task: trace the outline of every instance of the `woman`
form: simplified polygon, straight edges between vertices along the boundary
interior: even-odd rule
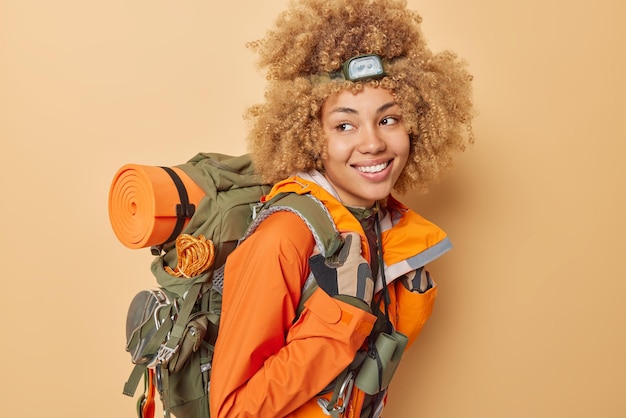
[[[313,234],[302,219],[292,212],[273,212],[230,256],[226,264],[222,322],[214,356],[210,395],[211,417],[379,417],[385,403],[388,381],[404,349],[415,340],[432,310],[437,288],[424,266],[451,248],[446,234],[392,197],[391,191],[424,190],[450,167],[453,155],[471,141],[471,77],[453,53],[433,54],[428,50],[419,28],[421,18],[401,0],[303,0],[290,3],[263,40],[250,45],[260,53],[260,65],[266,68],[269,82],[265,102],[250,109],[247,115],[252,124],[249,140],[252,157],[264,180],[275,185],[266,200],[282,192],[308,193],[324,204],[345,240],[338,262],[329,265],[319,253]],[[299,310],[304,290],[312,280],[319,285]],[[392,360],[385,357],[384,342],[399,343]]]

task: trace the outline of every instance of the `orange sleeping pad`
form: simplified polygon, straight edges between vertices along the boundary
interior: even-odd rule
[[[205,193],[183,170],[177,167],[163,167],[132,164],[127,164],[120,168],[114,177],[110,188],[108,205],[110,221],[115,234],[121,243],[130,249],[136,249],[160,245],[174,240],[188,222]]]

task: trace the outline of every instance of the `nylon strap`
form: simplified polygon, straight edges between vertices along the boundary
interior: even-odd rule
[[[332,255],[338,250],[342,243],[342,240],[336,228],[331,216],[325,208],[322,202],[310,195],[301,195],[286,192],[277,195],[265,204],[265,206],[288,210],[296,213],[304,220],[311,231],[319,239],[322,246],[320,250],[325,257]]]
[[[171,330],[171,334],[165,346],[167,349],[174,350],[178,345],[184,334],[189,317],[198,297],[202,284],[200,281],[191,286],[175,321],[172,326],[172,305],[170,305],[169,310],[164,322],[153,336],[144,351],[147,353],[157,353],[165,340],[169,331]],[[123,394],[133,397],[137,387],[147,367],[147,364],[136,364],[130,376],[123,389]]]
[[[146,346],[144,351],[147,353],[156,353],[166,337],[172,323],[171,314],[171,305],[170,309],[164,321]],[[140,380],[144,374],[148,364],[136,364],[123,389],[123,394],[128,396],[133,397]]]
[[[203,284],[202,282],[196,282],[189,289],[173,326],[171,334],[165,346],[165,347],[173,350],[177,349],[180,342],[186,331],[191,313],[198,299],[199,294]],[[164,405],[164,418],[170,418],[171,398],[171,394],[169,380],[169,370],[166,365],[162,365],[159,369],[162,386],[162,397]]]
[[[160,379],[162,383],[161,392],[162,399],[163,403],[163,414],[164,418],[170,418],[170,411],[171,405],[170,392],[169,375],[169,371],[167,366],[161,366],[158,368],[158,372],[160,375]]]
[[[165,243],[172,241],[182,232],[186,219],[192,217],[195,212],[195,204],[190,203],[188,194],[183,182],[175,171],[169,167],[160,167],[168,173],[175,185],[179,195],[180,203],[176,205],[176,212],[177,220],[174,229],[169,237],[163,242]]]
[[[171,331],[171,334],[166,344],[167,348],[173,349],[177,347],[184,334],[191,313],[197,301],[200,290],[203,284],[202,282],[197,282],[190,287],[184,300],[182,307],[178,313],[177,317]]]

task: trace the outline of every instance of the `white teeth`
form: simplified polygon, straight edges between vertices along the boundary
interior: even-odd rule
[[[388,166],[388,162],[384,163],[383,163],[372,166],[357,166],[357,168],[360,172],[369,173],[377,173],[383,170]]]

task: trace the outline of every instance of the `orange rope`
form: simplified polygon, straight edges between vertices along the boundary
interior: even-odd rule
[[[206,239],[203,235],[199,235],[197,238],[187,234],[180,234],[176,240],[176,248],[178,260],[176,270],[165,265],[165,271],[176,277],[181,277],[190,278],[200,275],[211,267],[215,258],[215,249],[212,241]]]

